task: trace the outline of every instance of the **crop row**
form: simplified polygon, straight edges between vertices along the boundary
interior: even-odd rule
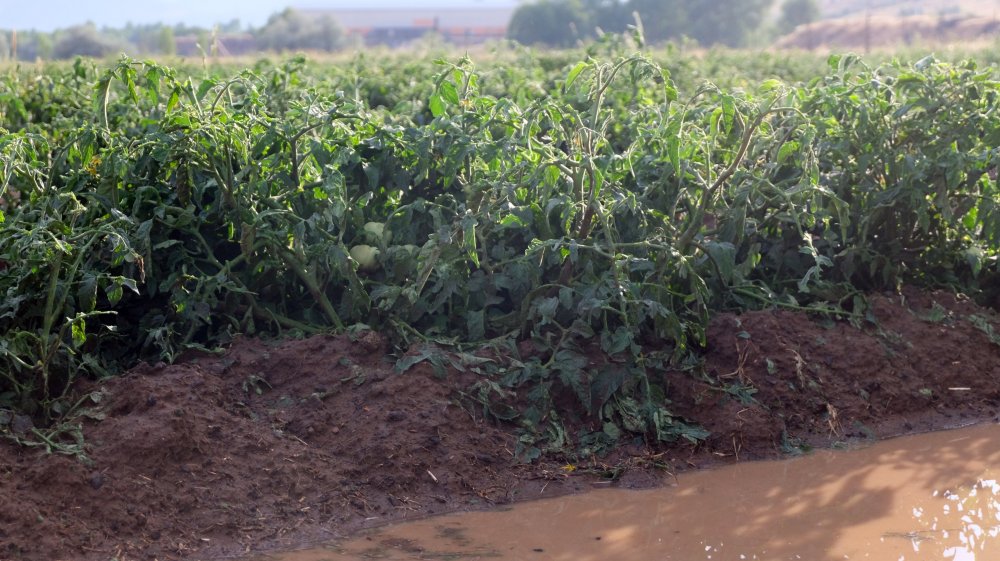
[[[998,82],[971,62],[943,63],[930,59],[871,68],[854,56],[832,56],[823,76],[802,84],[764,79],[745,89],[675,85],[670,72],[647,56],[610,49],[585,59],[525,58],[480,69],[471,61],[355,61],[330,72],[299,59],[223,77],[124,59],[105,71],[79,63],[33,76],[11,71],[0,85],[0,326],[0,408],[32,415],[39,429],[20,439],[57,449],[90,399],[72,393],[75,379],[115,374],[142,358],[174,359],[186,349],[216,347],[241,334],[280,336],[370,328],[389,333],[399,348],[427,342],[463,351],[491,346],[507,358],[485,367],[479,395],[487,412],[525,426],[522,453],[528,460],[544,448],[606,447],[629,432],[664,441],[705,435],[672,414],[661,373],[668,366],[695,366],[710,314],[719,310],[778,306],[863,319],[865,293],[913,282],[977,293],[995,283],[1000,217],[997,210]],[[560,420],[571,414],[589,419],[592,430],[568,435]],[[526,341],[538,352],[519,357],[515,343]],[[595,352],[607,358],[599,368],[590,364]],[[432,351],[416,356],[440,362]]]

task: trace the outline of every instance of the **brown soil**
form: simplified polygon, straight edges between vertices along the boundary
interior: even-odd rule
[[[474,374],[452,372],[440,379],[424,364],[397,375],[383,340],[371,333],[360,338],[322,337],[271,344],[253,340],[238,340],[224,356],[200,355],[171,366],[147,364],[103,385],[105,420],[86,422],[89,463],[0,442],[0,560],[139,560],[220,559],[313,543],[386,522],[575,491],[603,481],[592,470],[565,471],[556,460],[525,466],[513,462],[514,429],[489,423],[457,396]],[[716,317],[710,328],[706,370],[730,385],[722,386],[687,372],[664,372],[673,410],[713,432],[704,444],[622,448],[610,459],[594,459],[594,467],[613,463],[625,471],[616,484],[647,485],[669,478],[663,464],[679,469],[779,455],[805,448],[960,425],[996,418],[1000,386],[1000,346],[969,319],[975,315],[996,323],[996,315],[954,295],[910,292],[874,298],[871,319],[861,328],[795,313],[769,311]]]

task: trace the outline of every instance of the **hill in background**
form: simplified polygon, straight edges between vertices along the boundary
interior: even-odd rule
[[[869,11],[873,17],[889,17],[894,18],[916,16],[941,17],[973,16],[990,18],[995,17],[1000,13],[1000,3],[995,0],[820,0],[819,3],[824,19],[853,18],[863,18]]]
[[[801,27],[775,42],[778,48],[821,50],[853,49],[858,50],[880,49],[933,44],[948,44],[993,41],[1000,35],[1000,2],[985,0],[824,0],[819,3],[824,19]]]

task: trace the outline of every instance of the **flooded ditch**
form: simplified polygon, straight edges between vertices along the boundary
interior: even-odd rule
[[[359,537],[315,549],[265,557],[256,561],[313,561],[445,559],[617,561],[678,560],[795,560],[830,561],[847,559],[984,561],[1000,557],[1000,425],[993,424],[900,438],[849,450],[820,451],[788,460],[736,464],[718,469],[679,475],[670,486],[645,491],[601,489],[578,495],[523,503],[505,510],[447,515],[377,529]]]

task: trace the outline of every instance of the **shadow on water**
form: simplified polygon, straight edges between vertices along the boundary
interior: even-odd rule
[[[286,561],[329,559],[541,559],[557,561],[640,560],[788,560],[837,561],[855,559],[980,561],[1000,558],[1000,485],[993,480],[1000,475],[1000,427],[991,425],[892,440],[862,449],[835,452],[825,451],[790,460],[739,464],[711,471],[682,474],[674,487],[644,491],[611,490],[522,504],[509,511],[454,515],[390,527],[307,558],[303,552],[277,558]]]
[[[975,491],[980,478],[989,479],[991,466],[1000,466],[1000,428],[991,426],[899,439],[865,449],[846,452],[819,452],[811,456],[787,461],[740,464],[721,470],[684,475],[674,493],[654,491],[658,503],[651,507],[644,498],[602,514],[605,520],[632,520],[636,523],[618,526],[618,532],[647,537],[665,545],[660,551],[670,559],[732,559],[744,555],[746,559],[799,559],[830,560],[855,559],[884,552],[888,559],[942,559],[949,549],[962,546],[962,529],[973,524],[988,528],[997,524],[995,504],[978,514],[955,506]],[[980,545],[1000,550],[996,545],[980,540]],[[948,513],[946,495],[953,497]],[[976,521],[989,516],[993,521]]]

